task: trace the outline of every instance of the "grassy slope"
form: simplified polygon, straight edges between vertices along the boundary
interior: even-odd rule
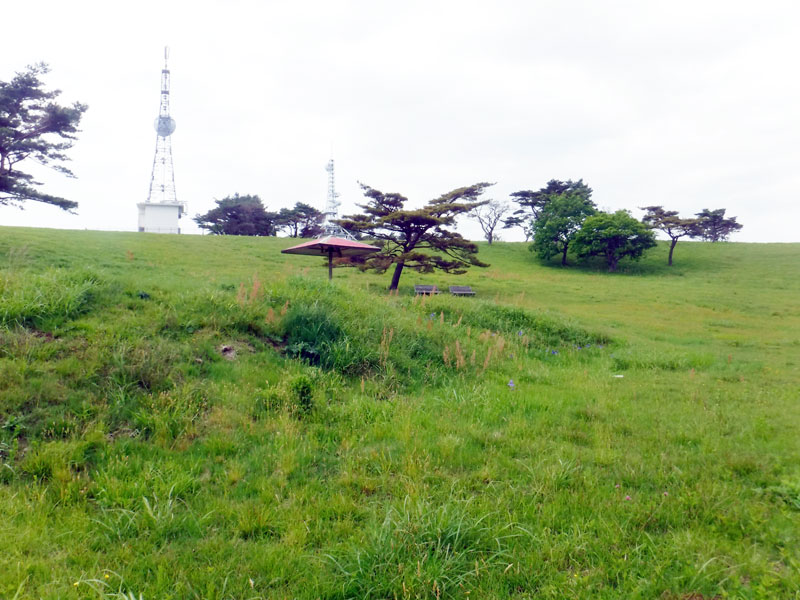
[[[0,597],[38,598],[103,597],[132,592],[148,598],[309,597],[535,597],[680,597],[691,594],[789,598],[800,585],[800,478],[798,445],[800,248],[796,245],[680,244],[669,270],[664,245],[623,273],[541,266],[520,243],[482,246],[481,257],[493,266],[458,277],[405,273],[399,298],[382,294],[389,278],[339,269],[329,289],[320,259],[280,255],[291,240],[211,238],[1,228],[0,233],[0,317],[25,323],[0,329],[0,515]],[[321,318],[315,302],[331,315],[340,337],[325,356],[331,369],[311,367],[283,355],[307,347],[287,337],[287,323]],[[472,284],[478,299],[437,298],[422,305],[408,295],[412,283]],[[303,381],[312,383],[314,410],[300,410]],[[237,351],[234,361],[221,357],[223,344]],[[456,366],[456,340],[466,359]],[[496,305],[526,310],[493,312]],[[498,336],[478,337],[488,326]]]

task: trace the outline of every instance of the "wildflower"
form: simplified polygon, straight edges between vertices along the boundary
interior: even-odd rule
[[[73,586],[77,587],[78,585],[79,587],[79,581],[78,583],[77,581],[73,583]]]
[[[513,381],[513,379],[510,379],[507,385],[512,390],[516,389],[515,388],[515,384]]]
[[[668,492],[666,491],[664,491],[663,494],[665,497],[668,496]]]
[[[556,350],[552,350],[551,353],[553,355],[557,355],[558,353],[558,351]]]
[[[431,313],[429,316],[430,319],[434,319],[436,315],[435,313]]]
[[[615,488],[619,489],[620,488],[620,484],[618,482],[616,485],[615,483]]]
[[[109,579],[110,575],[109,577],[109,574],[105,573],[107,574],[104,574],[104,578],[107,579]]]
[[[514,354],[512,353],[513,354],[509,354],[509,358],[512,359],[514,358]]]
[[[626,494],[625,499],[626,501],[630,501],[632,500],[631,496],[627,495]]]
[[[522,336],[524,334],[523,330],[519,330],[517,334],[518,336]]]

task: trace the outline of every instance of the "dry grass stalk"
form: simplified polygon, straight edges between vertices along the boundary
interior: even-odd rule
[[[458,320],[454,326],[457,327],[461,324],[463,318],[463,314],[461,315],[460,315]]]
[[[443,360],[446,366],[450,367],[450,354],[449,347],[447,346],[446,345],[443,351]]]
[[[487,349],[487,353],[484,361],[482,370],[485,371],[488,367],[492,357],[492,348]]]
[[[444,324],[444,315],[442,310],[440,313],[440,323],[443,324]]]
[[[258,278],[257,274],[254,274],[252,287],[250,291],[249,298],[249,303],[252,304],[257,300],[262,289],[262,285]]]
[[[253,283],[249,293],[243,281],[240,285],[237,294],[237,302],[240,306],[251,305],[257,300],[262,290],[262,284],[258,279],[257,275],[254,275]]]
[[[382,339],[380,345],[380,359],[381,363],[385,363],[388,359],[390,347],[394,332],[394,328],[392,328],[387,332],[386,326],[384,326],[382,335]]]
[[[473,367],[475,365],[476,361],[476,350],[474,349],[470,359],[470,363]]]
[[[272,307],[270,307],[265,318],[265,322],[269,323],[270,324],[274,323],[276,319],[275,312]]]
[[[289,308],[289,301],[287,300],[281,310],[280,314],[283,316],[286,314]]]
[[[460,344],[458,340],[456,340],[455,345],[456,366],[459,370],[464,367],[466,363],[466,361],[461,348]]]

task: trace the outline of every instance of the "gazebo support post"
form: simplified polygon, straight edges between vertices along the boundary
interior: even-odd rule
[[[333,248],[329,248],[328,252],[328,256],[329,260],[328,263],[328,269],[329,281],[332,280],[332,266]]]

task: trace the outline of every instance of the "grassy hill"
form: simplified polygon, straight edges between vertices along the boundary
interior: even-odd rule
[[[793,598],[800,587],[800,301],[800,245],[680,243],[671,269],[662,244],[644,260],[607,275],[600,264],[565,269],[537,262],[523,243],[482,244],[480,257],[492,266],[460,276],[404,274],[398,296],[385,293],[389,278],[340,268],[329,285],[322,259],[281,255],[294,240],[206,237],[0,228],[0,598],[635,598]],[[472,284],[476,298],[413,298],[413,283]]]

